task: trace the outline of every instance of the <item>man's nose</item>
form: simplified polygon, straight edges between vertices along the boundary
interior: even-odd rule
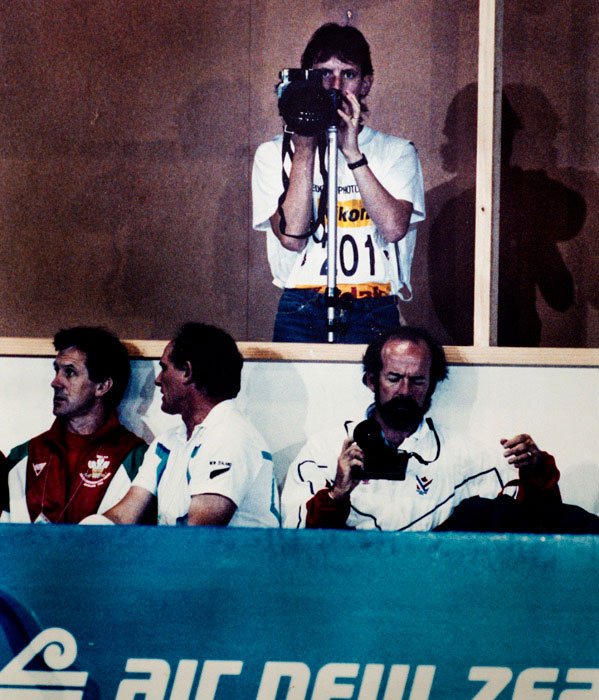
[[[160,372],[155,379],[155,382],[154,382],[156,386],[160,386],[161,384],[162,372]]]
[[[398,394],[402,396],[407,396],[411,394],[411,386],[409,378],[405,377],[401,379],[398,385]]]
[[[340,74],[334,74],[332,77],[332,82],[331,86],[333,89],[340,90],[342,86],[342,78]]]
[[[57,374],[56,374],[53,379],[51,383],[51,388],[56,389],[60,388],[64,385],[63,384],[59,375]]]

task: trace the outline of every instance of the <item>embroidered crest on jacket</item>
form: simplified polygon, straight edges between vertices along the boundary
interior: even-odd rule
[[[91,487],[95,487],[103,483],[111,474],[109,470],[110,462],[106,455],[101,455],[97,454],[95,460],[89,460],[87,466],[88,467],[86,472],[80,475],[85,486]]]

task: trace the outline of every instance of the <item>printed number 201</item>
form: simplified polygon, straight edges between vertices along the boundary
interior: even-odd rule
[[[359,251],[358,246],[354,238],[348,234],[344,234],[341,238],[339,244],[339,264],[344,275],[347,277],[353,276],[358,268],[359,258]],[[371,236],[369,234],[363,246],[368,250],[369,262],[369,274],[371,278],[375,275],[375,263],[374,244]],[[327,275],[327,261],[325,260],[320,271],[320,275]]]
[[[557,700],[596,700],[599,696],[599,669],[587,668],[572,668],[567,670],[566,683],[586,684],[591,686],[586,688],[575,688],[563,690],[559,696],[555,697],[555,690],[549,687],[537,687],[537,683],[547,684],[556,682],[559,674],[559,668],[546,668],[541,667],[525,669],[517,676],[511,700]],[[512,669],[505,667],[486,667],[482,666],[470,668],[469,681],[483,681],[485,684],[472,700],[495,700],[510,683],[513,676]]]

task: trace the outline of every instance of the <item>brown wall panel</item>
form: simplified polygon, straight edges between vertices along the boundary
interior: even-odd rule
[[[3,4],[2,71],[5,76],[0,125],[3,176],[0,192],[2,211],[1,335],[52,335],[58,326],[82,322],[107,324],[126,337],[164,338],[181,322],[192,317],[225,324],[239,337],[246,335],[248,213],[248,86],[246,61],[249,33],[248,2],[194,3],[167,0],[78,2],[44,1]]]
[[[224,326],[240,340],[269,340],[278,296],[270,278],[263,234],[251,230],[250,172],[254,148],[281,130],[274,90],[280,68],[299,65],[300,54],[312,31],[324,21],[345,22],[347,10],[371,43],[376,80],[369,101],[371,126],[415,140],[424,168],[428,218],[421,226],[413,271],[414,301],[401,307],[405,320],[429,327],[446,344],[468,344],[472,335],[472,287],[475,105],[478,9],[476,0],[388,0],[285,2],[278,0],[187,1],[167,0],[27,0],[1,5],[0,164],[0,297],[0,335],[48,336],[58,327],[76,323],[105,323],[125,337],[164,338],[182,321],[195,317]],[[527,259],[503,273],[514,275],[541,324],[541,344],[597,346],[599,341],[597,270],[598,185],[597,10],[593,0],[506,3],[504,68],[506,88],[525,127],[516,131],[510,165],[525,172],[544,172],[543,186],[536,189],[535,213],[557,182],[559,192],[573,191],[584,203],[584,220],[577,230],[552,243],[553,262],[557,255],[573,280],[573,302],[550,305],[526,271]],[[511,215],[505,196],[504,241],[523,227]],[[537,116],[556,114],[553,128]],[[511,211],[522,209],[512,196]],[[557,297],[567,297],[558,284]],[[546,229],[539,217],[536,229]]]
[[[519,245],[523,254],[505,259],[499,270],[500,277],[526,290],[534,284],[532,324],[540,323],[540,343],[545,346],[599,347],[599,102],[596,95],[599,82],[599,61],[596,48],[599,42],[599,5],[593,0],[545,0],[545,2],[506,3],[504,42],[504,90],[521,123],[515,132],[509,172],[520,172],[520,178],[531,184],[536,200],[526,229],[512,227],[510,243]],[[521,200],[513,193],[505,198],[504,207],[509,218]]]

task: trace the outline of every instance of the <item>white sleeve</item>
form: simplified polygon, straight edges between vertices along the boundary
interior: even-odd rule
[[[167,464],[170,451],[156,438],[150,445],[146,452],[142,463],[135,478],[132,483],[132,485],[141,487],[149,491],[152,495],[157,496],[158,484]]]
[[[278,200],[283,190],[281,152],[280,146],[273,140],[260,145],[255,154],[252,172],[252,205],[253,209],[252,220],[254,229],[266,231],[270,230],[270,217],[275,214],[278,204]]]
[[[121,465],[114,475],[98,508],[98,513],[104,513],[115,505],[127,494],[132,483],[126,469]]]
[[[331,482],[335,478],[337,456],[341,449],[341,444],[331,436],[327,438],[314,438],[308,441],[290,467],[287,474],[281,497],[282,525],[287,528],[304,528],[306,521],[306,503],[320,490],[327,486],[327,481]]]
[[[393,197],[411,202],[413,207],[410,225],[414,224],[425,219],[425,207],[423,175],[418,153],[413,143],[407,142],[400,149],[388,170],[380,176],[380,181]]]
[[[284,287],[297,260],[301,254],[284,248],[273,232],[270,223],[270,218],[277,210],[279,198],[283,191],[282,174],[281,147],[280,141],[270,141],[259,145],[255,155],[252,173],[252,183],[253,227],[257,230],[266,232],[267,240],[267,253],[269,264],[273,277],[273,283],[280,288]]]
[[[463,455],[454,462],[459,469],[459,473],[456,479],[456,492],[459,496],[460,501],[473,496],[479,496],[485,498],[493,499],[503,492],[509,495],[515,496],[518,487],[510,487],[504,492],[505,487],[511,482],[518,479],[519,475],[518,470],[507,463],[503,457],[501,449],[495,449],[470,442],[469,446]]]

